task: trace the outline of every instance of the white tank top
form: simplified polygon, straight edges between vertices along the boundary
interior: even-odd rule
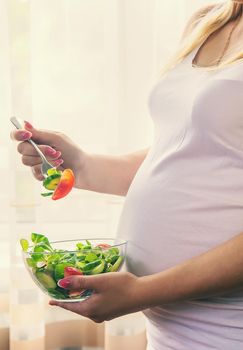
[[[195,51],[167,74],[153,89],[149,99],[149,108],[155,127],[155,140],[146,158],[136,174],[127,195],[118,230],[118,235],[128,240],[128,250],[127,267],[129,271],[139,276],[156,273],[181,263],[218,245],[243,231],[243,65],[238,63],[218,71],[207,71],[192,67],[192,59],[195,55]],[[148,350],[243,350],[243,292],[211,298],[182,302],[154,308],[145,311],[147,322]]]

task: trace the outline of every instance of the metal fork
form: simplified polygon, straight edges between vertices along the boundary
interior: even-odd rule
[[[39,155],[42,161],[41,170],[42,174],[45,178],[49,175],[47,175],[47,170],[52,168],[56,168],[51,164],[49,163],[44,155],[37,145],[33,140],[29,139],[30,140],[27,140],[35,149]],[[15,117],[11,117],[10,120],[14,126],[18,129],[24,129],[24,122],[19,118]]]

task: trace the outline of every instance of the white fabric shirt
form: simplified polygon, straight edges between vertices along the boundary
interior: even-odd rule
[[[128,239],[127,266],[129,271],[139,276],[151,274],[162,271],[209,250],[243,231],[243,64],[238,63],[217,71],[207,71],[192,67],[192,59],[195,55],[195,51],[167,74],[153,89],[149,99],[149,108],[155,127],[155,140],[146,158],[137,173],[128,192],[118,230],[118,236]],[[237,293],[224,295],[212,298],[188,301],[153,308],[145,311],[147,322],[148,350],[243,350],[243,293]]]

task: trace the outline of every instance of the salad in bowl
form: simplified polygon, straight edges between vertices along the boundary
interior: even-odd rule
[[[124,262],[126,254],[126,241],[122,239],[96,239],[84,240],[86,239],[50,242],[46,236],[36,233],[31,233],[31,242],[25,239],[20,240],[23,252],[23,257],[25,265],[35,283],[40,287],[43,292],[53,299],[69,302],[74,301],[81,301],[86,299],[92,294],[92,290],[84,290],[77,292],[71,292],[60,287],[58,283],[63,278],[73,275],[93,275],[111,272],[115,272],[120,270]]]

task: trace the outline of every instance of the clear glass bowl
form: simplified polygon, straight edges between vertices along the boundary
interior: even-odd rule
[[[43,292],[53,299],[65,302],[75,302],[85,300],[92,294],[92,290],[85,290],[74,293],[60,287],[58,283],[62,278],[73,275],[93,275],[103,273],[119,271],[124,263],[126,255],[126,241],[118,238],[114,239],[101,238],[99,239],[89,239],[90,247],[85,239],[75,240],[70,240],[51,242],[53,251],[39,251],[35,247],[35,252],[31,246],[27,252],[23,252],[23,257],[25,265],[33,280],[40,288]],[[76,244],[79,244],[78,249]]]

